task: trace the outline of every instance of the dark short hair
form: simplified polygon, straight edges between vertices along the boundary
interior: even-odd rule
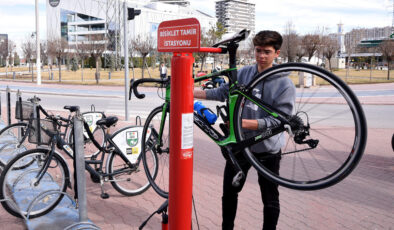
[[[254,46],[273,46],[275,50],[279,50],[281,47],[283,41],[282,37],[278,32],[274,31],[265,30],[257,33],[253,39],[253,42]]]

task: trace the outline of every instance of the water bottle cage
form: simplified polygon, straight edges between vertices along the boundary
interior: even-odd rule
[[[229,119],[228,114],[227,110],[228,112],[227,106],[223,105],[221,106],[216,106],[217,110],[217,115],[220,116],[224,123],[226,123]]]
[[[201,114],[204,120],[208,122],[209,123],[210,123],[208,119],[206,117],[204,111],[207,110],[211,112],[213,115],[214,113],[211,109],[207,108],[201,108],[199,112],[199,114]]]

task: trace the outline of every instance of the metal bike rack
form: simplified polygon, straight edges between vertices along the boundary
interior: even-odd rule
[[[27,221],[29,219],[30,213],[35,205],[37,205],[38,201],[42,199],[46,196],[54,194],[62,194],[69,198],[71,201],[72,205],[76,207],[76,203],[74,199],[68,194],[65,192],[64,192],[57,190],[48,190],[43,192],[42,192],[35,197],[30,203],[27,209],[27,213],[26,217]]]
[[[6,202],[8,201],[11,205],[12,206],[17,210],[18,210],[19,213],[22,218],[27,222],[29,220],[26,218],[27,217],[23,215],[19,207],[15,202],[8,198],[0,200],[0,204],[2,202]]]
[[[64,229],[101,229],[95,225],[88,220],[87,211],[86,187],[85,166],[84,150],[83,131],[83,118],[78,109],[74,118],[74,136],[75,140],[74,141],[75,145],[74,149],[75,157],[74,162],[75,160],[75,169],[76,177],[78,178],[77,183],[77,191],[79,215],[79,222],[71,225]]]

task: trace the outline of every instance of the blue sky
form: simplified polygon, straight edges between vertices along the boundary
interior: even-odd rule
[[[256,31],[267,29],[283,32],[286,23],[291,21],[297,33],[301,34],[312,33],[324,27],[329,32],[335,32],[339,22],[344,23],[344,31],[348,33],[352,28],[367,27],[365,28],[391,26],[392,18],[393,0],[288,0],[249,0],[256,4]],[[9,34],[9,38],[19,44],[35,30],[35,0],[0,0],[0,33],[5,33]],[[190,0],[191,6],[215,17],[215,0]],[[46,38],[46,25],[45,0],[39,0],[40,18],[40,37]]]

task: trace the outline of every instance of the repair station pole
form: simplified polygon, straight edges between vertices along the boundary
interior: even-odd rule
[[[158,52],[173,52],[173,56],[171,62],[171,92],[170,115],[170,143],[169,184],[168,229],[173,230],[182,230],[191,229],[192,211],[192,187],[193,165],[193,98],[194,80],[192,75],[194,59],[192,53],[195,52],[221,52],[221,48],[208,48],[200,47],[200,25],[197,19],[192,18],[161,22],[158,28]]]

